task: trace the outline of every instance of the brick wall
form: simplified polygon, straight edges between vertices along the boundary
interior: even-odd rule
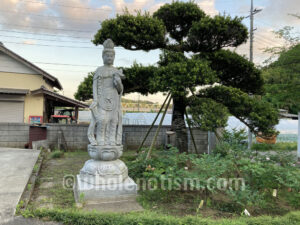
[[[52,149],[58,146],[57,145],[60,138],[62,143],[67,145],[68,150],[87,149],[88,142],[87,133],[88,125],[84,124],[75,125],[53,124],[46,124],[47,128],[47,138],[49,145]],[[0,123],[0,147],[14,147],[23,148],[29,141],[29,124]],[[124,149],[137,149],[145,136],[149,128],[149,125],[123,125],[123,141]],[[193,129],[193,135],[194,135],[198,153],[203,153],[208,151],[208,140],[209,136],[213,140],[212,135],[208,135],[208,132],[201,131],[198,129]],[[171,126],[162,126],[156,142],[156,147],[163,146],[166,142],[166,131],[170,130]],[[152,140],[158,126],[154,126],[147,139],[144,146],[150,146]],[[188,135],[188,139],[189,151],[195,152],[194,146],[190,135]]]

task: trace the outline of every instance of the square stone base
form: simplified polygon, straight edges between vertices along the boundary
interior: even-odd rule
[[[110,202],[114,202],[132,200],[136,198],[137,194],[137,184],[130,178],[125,179],[122,183],[117,184],[97,185],[90,184],[82,181],[79,175],[77,175],[74,190],[75,201],[81,203],[83,202],[87,204],[94,204]]]

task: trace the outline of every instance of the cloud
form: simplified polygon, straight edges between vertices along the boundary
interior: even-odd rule
[[[36,3],[26,2],[22,2],[14,0],[3,0],[1,1],[0,10],[4,11],[0,15],[1,22],[3,27],[5,28],[23,30],[39,30],[42,28],[29,28],[33,25],[36,24],[37,19],[32,17],[30,13],[36,13],[40,14],[44,12],[46,10],[47,6],[38,2],[42,2],[40,1],[34,2]],[[53,22],[49,20],[39,20],[39,26],[45,26],[49,28],[53,27]]]
[[[135,0],[132,2],[128,2],[130,3],[123,1],[125,0],[112,0],[112,2],[115,8],[116,12],[116,13],[121,14],[123,13],[124,9],[129,9],[127,10],[131,13],[133,13],[138,10],[147,10],[154,5],[155,5],[155,0]]]
[[[267,1],[266,5],[261,13],[257,15],[257,18],[270,21],[273,25],[279,24],[281,27],[281,25],[285,25],[294,26],[299,25],[300,20],[296,18],[289,15],[288,14],[296,13],[300,13],[299,0],[283,0],[285,1],[279,0],[273,0],[271,1]]]
[[[49,9],[62,18],[63,19],[59,19],[59,24],[63,27],[67,29],[75,29],[85,31],[90,31],[94,33],[99,29],[99,25],[100,21],[107,19],[112,12],[112,8],[110,6],[104,5],[100,7],[92,7],[89,0],[72,0],[68,1],[68,5],[71,5],[75,7],[56,7],[62,2],[59,0],[52,0]]]
[[[113,0],[106,5],[95,0],[68,0],[66,4],[60,0],[53,0],[47,1],[41,0],[33,1],[1,0],[0,10],[7,11],[0,14],[0,20],[3,29],[14,29],[42,33],[52,33],[59,34],[63,33],[72,36],[78,36],[88,38],[92,37],[100,27],[100,21],[107,19],[117,13],[121,14],[126,7],[131,14],[139,10],[146,10],[152,13],[156,11],[160,7],[166,3],[171,3],[171,0],[162,1],[148,0],[134,0],[130,2],[126,2],[125,0]],[[217,14],[214,0],[198,0],[197,2],[201,8],[211,15]],[[76,32],[76,30],[81,31],[83,32]]]
[[[254,23],[259,25],[261,23],[269,27],[274,27],[272,28],[278,29],[282,28],[284,26],[299,26],[299,24],[300,20],[294,17],[289,15],[289,14],[293,14],[300,13],[299,0],[274,0],[270,1],[265,1],[264,5],[259,5],[258,1],[256,2],[254,6],[255,8],[262,9],[262,11],[255,15]],[[242,11],[246,13],[247,11],[249,12],[250,7],[249,2],[242,1],[240,7],[239,6],[239,11]]]
[[[202,10],[206,13],[211,16],[215,16],[215,15],[219,14],[218,10],[216,10],[215,5],[215,0],[200,0],[196,1],[196,2]]]
[[[36,43],[36,41],[34,40],[24,40],[22,43],[31,45]]]
[[[275,30],[266,27],[262,27],[255,31],[254,36],[253,51],[253,55],[254,63],[258,64],[259,65],[263,65],[261,64],[272,55],[263,51],[267,48],[278,47],[284,45],[284,41],[282,39],[276,38],[276,36],[273,31]],[[250,49],[250,43],[249,38],[247,43],[240,46],[236,49],[236,52],[242,55],[246,55],[249,59]]]
[[[165,3],[161,2],[159,3],[157,3],[151,6],[148,10],[151,14],[152,14],[158,10],[159,8],[165,4],[167,3],[163,2]]]
[[[0,14],[0,22],[3,24],[2,27],[8,29],[28,30],[41,33],[59,33],[76,34],[76,36],[82,36],[89,37],[95,33],[99,28],[99,21],[107,19],[112,12],[112,8],[107,5],[96,7],[92,5],[92,1],[88,0],[70,0],[65,4],[58,0],[52,0],[49,2],[41,1],[33,1],[1,0],[0,10],[5,12]],[[80,32],[75,32],[71,33],[63,30],[69,30],[87,31],[86,33]]]
[[[300,8],[295,6],[299,6],[299,0],[271,0],[273,1],[268,1],[263,5],[257,5],[260,3],[256,3],[255,8],[259,8],[263,10],[254,16],[254,28],[257,28],[254,35],[254,61],[256,64],[260,64],[271,56],[270,55],[262,50],[269,47],[277,47],[284,46],[285,44],[284,40],[276,38],[274,31],[278,30],[286,26],[293,26],[299,30],[300,19],[291,16],[288,14],[293,14],[300,13]],[[238,53],[243,54],[249,56],[249,40],[248,43],[239,47],[237,50]],[[250,8],[249,3],[244,2],[240,7],[240,11],[246,12]],[[249,20],[246,21],[249,23]]]

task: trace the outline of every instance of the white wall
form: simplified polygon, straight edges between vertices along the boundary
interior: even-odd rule
[[[26,74],[38,74],[38,73],[21,63],[7,55],[2,52],[0,52],[0,71],[3,72],[21,73]]]

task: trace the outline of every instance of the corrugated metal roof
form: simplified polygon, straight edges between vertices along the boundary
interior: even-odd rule
[[[46,89],[44,86],[41,86],[41,88],[33,91],[30,93],[33,95],[39,94],[43,94],[46,95],[51,96],[57,99],[57,101],[62,102],[64,102],[70,104],[74,106],[83,107],[81,108],[86,108],[90,107],[88,105],[81,102],[67,97],[51,91]]]

